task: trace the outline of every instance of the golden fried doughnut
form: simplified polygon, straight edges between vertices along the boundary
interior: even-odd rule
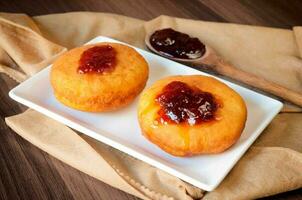
[[[148,65],[144,58],[131,47],[116,43],[97,43],[99,44],[88,45],[72,49],[61,56],[55,61],[51,69],[50,77],[55,96],[59,101],[67,106],[84,111],[90,111],[94,112],[101,111],[109,111],[117,109],[126,105],[133,101],[136,96],[141,92],[145,85],[148,77]]]
[[[176,156],[190,156],[199,154],[218,153],[227,149],[238,140],[244,128],[247,115],[247,111],[245,103],[239,94],[223,83],[211,77],[198,75],[188,75],[186,76],[176,76],[168,77],[158,81],[143,92],[139,100],[138,111],[138,117],[141,129],[145,137],[165,151]]]

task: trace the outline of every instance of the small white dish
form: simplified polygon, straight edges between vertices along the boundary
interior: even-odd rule
[[[200,188],[209,191],[215,189],[264,129],[281,109],[283,104],[276,100],[235,84],[216,77],[228,85],[236,91],[242,96],[246,103],[248,111],[246,126],[238,142],[226,151],[222,153],[214,155],[203,155],[186,158],[181,158],[172,156],[166,153],[150,142],[142,136],[137,119],[136,106],[137,108],[137,98],[132,104],[125,108],[114,112],[102,113],[92,113],[75,110],[65,106],[57,101],[54,96],[50,83],[49,74],[51,66],[48,66],[10,91],[9,96],[13,99],[54,119],[93,138],[113,147],[158,168]],[[144,50],[135,48],[149,63],[150,71],[147,87],[157,80],[164,77],[174,75],[187,75],[198,74],[212,76],[207,74],[148,52]],[[87,43],[90,44],[101,42],[122,42],[106,37],[100,36]]]

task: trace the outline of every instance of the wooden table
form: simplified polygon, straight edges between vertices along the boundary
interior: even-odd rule
[[[26,108],[16,103],[9,98],[7,94],[10,89],[14,87],[17,83],[0,73],[0,112],[1,116],[0,127],[0,199],[7,199],[112,199],[137,199],[137,198],[109,186],[77,170],[72,168],[45,153],[20,137],[7,127],[4,121],[5,117],[19,113]],[[0,3],[0,12],[17,12],[26,13],[31,16],[72,11],[88,11],[109,12],[121,14],[146,20],[149,20],[162,14],[179,17],[212,21],[228,22],[284,28],[290,28],[297,25],[302,25],[302,1],[296,0],[245,0],[241,1],[231,0],[206,0],[202,1],[192,0],[101,0],[64,0],[2,0]],[[269,198],[276,199],[296,199],[294,200],[302,199],[302,189],[281,194]]]

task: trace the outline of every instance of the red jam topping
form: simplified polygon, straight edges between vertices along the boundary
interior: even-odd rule
[[[159,112],[160,119],[162,122],[175,123],[179,124],[182,123],[188,123],[189,125],[193,125],[213,120],[214,118],[214,114],[218,107],[218,105],[215,101],[214,96],[210,93],[202,91],[196,88],[191,88],[185,83],[178,81],[173,81],[164,87],[161,93],[157,96],[156,100],[160,105],[161,108]]]
[[[162,54],[167,56],[170,57],[186,59],[195,59],[200,57],[203,56],[206,50],[204,44],[200,42],[201,41],[197,38],[193,38],[188,35],[174,30],[170,28],[166,28],[168,29],[164,29],[156,31],[151,35],[150,39],[150,43],[153,48]]]
[[[116,52],[114,48],[112,46],[108,45],[103,45],[101,46],[96,46],[88,49],[82,53],[81,57],[79,62],[78,73],[82,74],[89,73],[100,73],[109,72],[113,71],[116,63]]]

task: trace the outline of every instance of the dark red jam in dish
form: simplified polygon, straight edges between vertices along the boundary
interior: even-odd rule
[[[116,52],[114,48],[112,46],[108,45],[103,45],[101,46],[96,46],[88,49],[83,52],[82,54],[79,62],[78,73],[84,74],[85,73],[98,73],[109,72],[113,71],[116,63]]]
[[[178,81],[173,81],[164,87],[161,93],[156,97],[156,101],[159,103],[161,108],[159,112],[160,120],[164,122],[180,124],[181,123],[186,123],[190,125],[194,125],[203,122],[207,122],[213,120],[216,109],[217,110],[218,106],[213,95],[210,93],[202,91],[196,88],[191,88],[185,83]]]
[[[200,42],[201,41],[197,38],[193,38],[188,35],[174,30],[170,28],[166,28],[168,29],[164,29],[156,31],[151,35],[150,39],[150,43],[153,48],[162,54],[167,56],[170,57],[186,59],[195,59],[200,57],[203,56],[206,50],[204,44]]]

